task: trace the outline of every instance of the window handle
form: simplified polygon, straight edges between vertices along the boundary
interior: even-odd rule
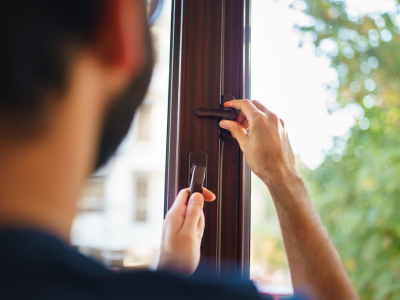
[[[189,156],[189,182],[190,188],[188,202],[193,193],[197,192],[202,193],[203,186],[206,186],[206,179],[207,162],[208,158],[206,153],[202,151],[198,150],[190,153]]]
[[[189,196],[188,201],[194,192],[195,194],[196,192],[201,193],[203,188],[205,176],[205,170],[206,170],[204,166],[194,165],[192,171],[192,176],[191,180]]]
[[[215,117],[223,119],[231,120],[235,120],[237,117],[240,110],[236,110],[236,109],[231,107],[223,108],[215,108],[199,107],[196,111],[197,116],[202,117]],[[220,129],[220,137],[224,140],[228,140],[232,138],[232,136],[230,132],[224,129]]]
[[[223,108],[215,108],[199,107],[196,111],[197,116],[202,117],[216,117],[229,120],[235,120],[238,114],[239,110],[237,110],[231,107]]]

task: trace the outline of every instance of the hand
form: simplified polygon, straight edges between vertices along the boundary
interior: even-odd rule
[[[196,269],[200,260],[200,247],[205,225],[205,219],[203,211],[204,201],[210,202],[215,200],[215,195],[207,189],[203,188],[202,193],[194,193],[191,197],[187,206],[186,204],[189,194],[189,189],[181,190],[172,206],[166,215],[163,226],[160,260],[159,262],[158,269],[173,271],[188,275],[191,275]]]
[[[237,140],[241,149],[246,156],[246,160],[251,170],[268,185],[274,181],[294,172],[295,174],[295,158],[289,142],[288,135],[284,128],[284,122],[260,103],[255,100],[251,101],[245,100],[235,100],[224,103],[224,107],[232,107],[240,110],[238,117],[235,121],[222,120],[219,127],[229,130]],[[245,133],[248,128],[250,133]]]

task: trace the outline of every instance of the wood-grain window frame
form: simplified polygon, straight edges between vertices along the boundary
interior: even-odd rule
[[[171,69],[169,99],[169,115],[167,145],[165,214],[171,206],[179,190],[188,186],[189,160],[189,152],[196,150],[203,150],[208,154],[207,187],[217,195],[217,200],[213,203],[206,203],[204,209],[206,220],[206,226],[201,248],[202,258],[197,272],[217,277],[232,277],[249,279],[250,228],[250,171],[235,139],[221,141],[217,119],[198,119],[195,114],[195,109],[200,106],[211,107],[220,107],[224,99],[224,95],[231,95],[236,99],[250,99],[250,16],[251,0],[172,0]]]

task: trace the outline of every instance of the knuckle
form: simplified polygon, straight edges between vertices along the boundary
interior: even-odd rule
[[[257,111],[254,115],[253,117],[253,121],[256,123],[260,123],[264,121],[266,117],[261,111]]]
[[[270,112],[268,118],[269,116],[269,118],[273,123],[278,124],[279,120],[278,116],[275,114],[271,112],[271,114]]]
[[[248,107],[252,107],[253,105],[250,100],[242,100],[241,104],[244,106]]]

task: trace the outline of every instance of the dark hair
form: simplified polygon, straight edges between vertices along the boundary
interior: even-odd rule
[[[95,34],[98,9],[104,1],[98,0],[9,0],[2,2],[0,12],[0,37],[2,41],[0,52],[0,123],[7,127],[21,127],[24,131],[27,126],[31,127],[36,124],[46,106],[64,92],[66,85],[66,79],[72,50],[88,44]]]

